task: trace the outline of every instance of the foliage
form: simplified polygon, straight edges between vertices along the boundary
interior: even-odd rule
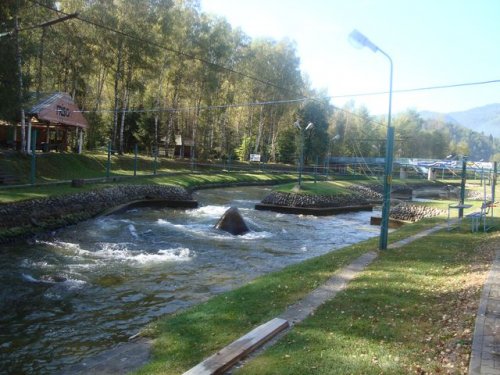
[[[318,309],[312,317],[297,326],[274,347],[236,372],[240,374],[348,374],[408,374],[467,373],[475,314],[477,310],[480,291],[493,256],[493,248],[498,245],[498,234],[487,235],[488,242],[494,240],[495,246],[485,246],[484,239],[470,233],[451,234],[447,232],[440,232],[405,246],[401,249],[384,252],[360,277],[351,282],[347,290]]]
[[[120,153],[132,152],[135,144],[151,153],[155,147],[162,153],[173,148],[176,134],[194,142],[196,159],[234,156],[237,148],[240,154],[259,153],[264,160],[290,162],[298,161],[299,139],[292,124],[297,120],[315,123],[314,129],[305,135],[305,164],[324,160],[329,155],[368,157],[383,156],[385,151],[385,119],[372,116],[365,107],[357,108],[352,102],[333,112],[333,106],[326,100],[296,100],[305,97],[328,97],[327,93],[314,91],[302,75],[295,45],[291,40],[251,39],[239,29],[233,29],[225,19],[202,12],[197,0],[132,0],[100,1],[78,0],[44,1],[39,3],[9,0],[0,4],[0,32],[13,31],[16,17],[20,20],[19,40],[24,85],[22,94],[64,91],[70,94],[84,111],[90,127],[86,133],[86,148],[92,149],[106,145],[111,141],[113,149]],[[467,154],[473,159],[488,159],[499,150],[498,140],[439,121],[424,121],[414,110],[394,116],[396,139],[396,157],[442,158],[450,154]],[[16,37],[0,37],[0,120],[14,121],[19,118],[20,106],[18,71],[16,60]],[[59,16],[54,10],[56,6],[65,13],[78,12],[80,17],[46,27],[32,27]],[[336,134],[340,139],[331,141]]]

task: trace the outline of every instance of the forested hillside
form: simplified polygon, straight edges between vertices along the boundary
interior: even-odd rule
[[[126,0],[104,1],[80,0],[7,0],[0,3],[0,121],[19,121],[20,103],[45,92],[61,91],[69,93],[78,103],[90,125],[85,138],[87,150],[102,147],[110,140],[117,152],[129,152],[137,143],[141,150],[149,152],[157,148],[162,152],[172,147],[176,134],[195,141],[195,157],[203,159],[232,157],[247,160],[250,153],[259,153],[265,161],[296,162],[300,148],[300,134],[294,124],[298,119],[303,126],[313,121],[313,130],[304,133],[306,161],[324,160],[327,155],[384,156],[386,120],[372,116],[368,111],[353,104],[338,109],[331,104],[326,94],[311,87],[303,76],[294,42],[289,40],[251,39],[240,30],[232,28],[225,19],[203,13],[197,0]],[[467,154],[478,159],[489,159],[498,149],[497,140],[471,132],[467,133],[438,121],[424,121],[417,113],[410,111],[394,117],[396,132],[396,157],[444,157],[450,153]],[[50,26],[37,27],[45,22],[75,12],[78,17]],[[21,66],[23,87],[19,96],[19,61]]]

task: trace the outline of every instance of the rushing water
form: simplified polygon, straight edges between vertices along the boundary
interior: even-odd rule
[[[282,267],[377,235],[378,228],[369,226],[370,211],[324,217],[300,216],[253,210],[253,206],[271,190],[261,187],[202,190],[195,195],[201,207],[187,210],[143,208],[84,222],[57,232],[51,239],[24,245],[5,246],[0,253],[0,373],[54,373],[127,339],[156,317],[174,312],[241,284],[259,275]],[[212,228],[229,206],[237,206],[252,231],[242,236],[234,236]],[[46,275],[65,277],[66,281],[56,282]]]

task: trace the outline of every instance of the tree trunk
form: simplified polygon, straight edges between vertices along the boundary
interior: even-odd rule
[[[119,153],[121,156],[124,152],[124,130],[126,113],[128,108],[129,92],[128,87],[126,87],[124,92],[123,101],[122,111],[120,124],[119,141]]]
[[[114,103],[113,120],[112,141],[113,149],[116,149],[117,127],[118,117],[119,89],[119,83],[121,75],[122,57],[122,49],[123,43],[121,39],[118,48],[118,55],[115,75],[114,86]]]
[[[21,120],[21,152],[26,154],[26,128],[24,107],[23,82],[22,71],[21,50],[19,40],[19,23],[18,16],[16,16],[15,23],[16,47],[16,57],[18,68],[18,77],[19,91],[18,91]]]
[[[42,33],[40,41],[39,59],[37,75],[37,79],[36,98],[38,99],[42,90],[42,77],[43,65],[44,43],[46,35],[46,31],[47,27],[43,27],[42,29]]]
[[[276,121],[276,112],[274,108],[273,108],[271,112],[271,143],[270,158],[272,162],[276,162],[276,148],[277,140],[279,132],[277,128]]]
[[[259,121],[258,132],[254,149],[254,153],[256,154],[259,152],[261,139],[262,138],[263,124],[264,123],[263,118],[263,106],[261,106],[260,111]]]
[[[124,92],[122,102],[122,113],[120,125],[119,140],[119,155],[123,154],[124,150],[124,130],[126,113],[128,108],[128,103],[130,94],[129,89],[130,84],[132,77],[132,70],[130,62],[129,62],[127,71],[127,75]]]
[[[95,111],[99,111],[100,105],[103,89],[107,74],[107,70],[105,67],[101,67],[99,71],[97,83],[96,94],[94,109]]]

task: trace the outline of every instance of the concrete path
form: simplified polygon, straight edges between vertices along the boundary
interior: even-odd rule
[[[500,374],[500,250],[497,250],[495,259],[483,289],[475,324],[472,348],[471,358],[469,366],[469,375],[493,375]]]

